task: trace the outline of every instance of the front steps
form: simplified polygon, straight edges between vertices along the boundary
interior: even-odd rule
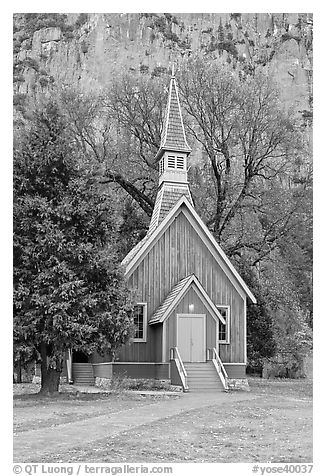
[[[224,391],[224,388],[212,361],[207,362],[189,363],[183,363],[187,373],[187,383],[189,388],[189,392],[219,392]]]
[[[72,366],[72,373],[73,381],[74,385],[85,386],[94,386],[95,384],[95,380],[94,376],[93,367],[91,363],[73,363]]]

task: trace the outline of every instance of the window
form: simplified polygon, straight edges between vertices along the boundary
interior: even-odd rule
[[[221,323],[221,320],[219,323],[219,335],[218,337],[219,343],[224,343],[228,344],[230,340],[230,307],[228,306],[221,305],[217,305],[217,308],[222,316],[225,320],[226,324]]]
[[[134,313],[133,313],[136,330],[134,338],[134,342],[146,342],[147,332],[147,303],[138,303],[134,308]]]

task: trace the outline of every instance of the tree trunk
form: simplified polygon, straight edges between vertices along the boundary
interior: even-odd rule
[[[58,392],[59,390],[60,379],[61,371],[58,370],[51,367],[49,367],[46,374],[45,379],[42,378],[42,381],[40,393],[43,394],[50,395]]]
[[[17,383],[22,383],[22,368],[21,361],[20,358],[17,364]]]
[[[46,343],[42,343],[40,347],[41,361],[41,387],[40,394],[50,395],[59,392],[60,376],[62,371],[63,363],[63,359],[60,354],[56,355],[48,356],[48,347]]]

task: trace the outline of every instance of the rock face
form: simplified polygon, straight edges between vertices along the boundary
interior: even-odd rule
[[[156,76],[166,72],[173,62],[178,65],[186,58],[196,55],[204,57],[209,61],[225,60],[240,74],[253,74],[257,67],[267,68],[280,81],[285,102],[296,106],[299,110],[311,112],[312,102],[312,14],[242,14],[238,13],[228,14],[151,14],[14,14],[14,89],[18,103],[27,95],[33,95],[49,90],[54,84],[71,85],[87,90],[98,90],[106,86],[114,75],[128,70],[133,73]]]

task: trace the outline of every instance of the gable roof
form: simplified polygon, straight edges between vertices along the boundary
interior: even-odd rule
[[[161,236],[181,210],[183,206],[188,213],[187,214],[191,220],[194,227],[199,235],[203,240],[231,282],[240,293],[247,295],[254,304],[257,300],[250,290],[210,232],[186,197],[183,195],[169,212],[158,226],[130,251],[121,264],[126,266],[125,272],[126,276],[130,275],[144,256],[150,249],[152,244]]]
[[[162,155],[165,150],[190,153],[191,149],[187,142],[182,117],[177,85],[174,75],[172,75],[170,82],[168,101],[164,119],[160,148],[157,154],[156,159],[158,160]]]
[[[132,260],[137,254],[140,249],[142,249],[142,248],[149,239],[151,235],[152,234],[147,233],[143,239],[134,246],[134,248],[132,248],[122,261],[121,264],[121,265],[126,267]]]
[[[197,287],[199,296],[210,310],[212,312],[212,316],[217,320],[218,319],[224,324],[226,323],[225,320],[220,313],[215,305],[212,301],[207,293],[204,289],[197,277],[193,273],[180,281],[175,285],[154,313],[152,317],[149,321],[150,325],[161,323],[168,318],[171,312],[180,301],[192,284]]]

